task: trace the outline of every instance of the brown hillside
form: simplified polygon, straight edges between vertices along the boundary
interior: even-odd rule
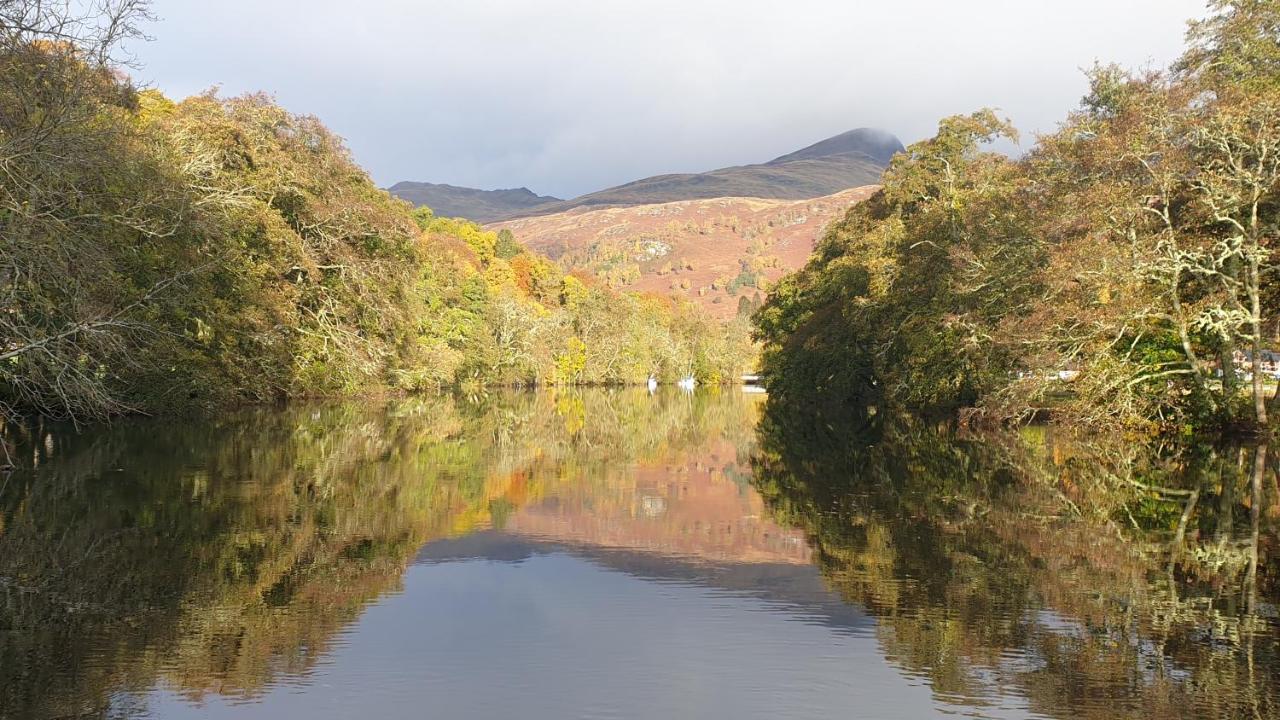
[[[509,228],[524,245],[559,259],[569,267],[588,270],[616,289],[680,294],[701,303],[721,318],[731,318],[738,312],[740,298],[754,299],[783,274],[803,266],[826,224],[875,191],[876,186],[866,186],[808,200],[779,200],[733,197],[598,209],[577,208],[557,214],[517,219],[490,225],[492,229]]]

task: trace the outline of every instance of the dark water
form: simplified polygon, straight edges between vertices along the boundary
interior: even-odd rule
[[[1039,430],[969,438],[907,420],[871,417],[818,420],[733,391],[696,394],[591,391],[343,404],[246,413],[206,422],[134,421],[87,433],[39,426],[8,434],[19,467],[0,481],[0,718],[778,718],[1077,717],[1100,718],[1280,718],[1277,537],[1280,513],[1275,454],[1264,447],[1145,448],[1124,440],[1083,443]]]

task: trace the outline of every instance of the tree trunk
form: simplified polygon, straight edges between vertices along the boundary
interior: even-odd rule
[[[1245,586],[1245,603],[1248,613],[1254,613],[1257,594],[1257,573],[1259,558],[1260,521],[1262,498],[1262,484],[1266,468],[1267,444],[1261,444],[1256,448],[1250,488],[1251,492],[1250,524],[1251,532]]]
[[[1233,332],[1229,331],[1219,350],[1219,362],[1223,379],[1223,395],[1224,405],[1222,409],[1224,416],[1232,413],[1232,406],[1239,391],[1238,378],[1236,374],[1235,355],[1237,348]],[[1223,271],[1232,280],[1238,280],[1239,271],[1238,258],[1232,256],[1225,259]]]
[[[1280,414],[1280,377],[1278,377],[1277,387],[1276,388],[1267,404],[1267,410],[1270,417]],[[1272,340],[1275,341],[1274,334]]]
[[[1192,372],[1192,378],[1199,390],[1204,391],[1204,379],[1202,373],[1203,369],[1190,338],[1184,311],[1180,300],[1179,277],[1174,277],[1170,293],[1176,322],[1180,339],[1185,357]],[[1226,394],[1226,387],[1224,383],[1224,394]]]
[[[1255,411],[1258,425],[1264,427],[1268,424],[1267,405],[1262,384],[1262,327],[1260,293],[1260,279],[1259,264],[1255,253],[1251,253],[1249,268],[1249,293],[1251,305],[1252,356],[1252,382]]]
[[[1218,351],[1220,368],[1222,375],[1222,388],[1223,406],[1221,410],[1224,414],[1230,412],[1231,405],[1238,392],[1238,381],[1234,359],[1235,353],[1235,343],[1231,340],[1227,340],[1220,346]]]

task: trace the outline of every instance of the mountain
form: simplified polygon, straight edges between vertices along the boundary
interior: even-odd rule
[[[588,271],[615,289],[679,295],[705,306],[712,315],[728,320],[739,312],[739,303],[754,305],[770,283],[805,264],[825,226],[876,190],[875,186],[864,186],[812,199],[788,200],[736,197],[701,199],[624,207],[579,207],[558,213],[517,218],[488,226],[492,229],[509,228],[523,245],[561,260],[566,266]]]
[[[389,189],[394,194],[420,205],[430,206],[440,215],[465,217],[481,222],[560,213],[583,207],[625,207],[724,197],[802,200],[827,196],[847,189],[875,184],[892,156],[903,149],[902,143],[888,131],[864,128],[848,131],[764,163],[723,168],[702,173],[658,175],[566,200],[538,196],[526,189],[487,191],[424,183],[401,182]]]
[[[726,168],[703,173],[656,176],[568,200],[539,201],[530,191],[483,191],[420,183],[399,183],[390,190],[403,198],[432,207],[438,214],[490,221],[489,229],[509,229],[523,245],[561,261],[567,267],[588,271],[615,289],[683,296],[705,307],[711,315],[726,319],[755,308],[771,282],[804,265],[827,223],[843,215],[851,205],[868,197],[893,155],[904,148],[894,135],[880,130],[859,129],[837,135],[764,163]],[[473,207],[443,201],[465,198]]]
[[[391,193],[416,205],[430,207],[437,215],[449,217],[461,217],[483,223],[515,215],[533,208],[559,202],[559,198],[538,195],[525,188],[490,190],[482,190],[443,184],[404,181],[397,183],[387,190]]]
[[[886,131],[874,129],[864,128],[846,132],[818,142],[805,148],[777,158],[767,163],[768,166],[779,166],[799,161],[850,155],[860,155],[882,168],[886,166],[895,154],[905,149],[897,137]]]
[[[703,173],[658,175],[582,196],[574,199],[531,209],[528,214],[542,214],[560,212],[581,206],[627,206],[724,197],[745,197],[798,200],[825,196],[851,188],[876,183],[893,154],[904,149],[900,141],[887,131],[863,128],[846,132],[762,164],[729,167]]]

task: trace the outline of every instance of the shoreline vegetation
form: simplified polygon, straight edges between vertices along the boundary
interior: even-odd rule
[[[879,192],[829,227],[806,268],[780,281],[755,317],[773,397],[787,401],[958,416],[974,423],[1020,423],[1052,408],[1055,422],[1096,432],[1124,431],[1135,436],[1192,436],[1271,431],[1280,408],[1280,393],[1263,385],[1280,331],[1277,238],[1280,179],[1280,3],[1273,0],[1211,0],[1207,19],[1190,23],[1185,54],[1167,70],[1132,72],[1099,64],[1088,73],[1090,88],[1080,107],[1018,159],[983,149],[986,144],[1019,140],[1013,126],[990,109],[944,119],[935,137],[910,146],[890,163]]]
[[[694,307],[667,297],[617,293],[587,274],[572,272],[522,246],[510,232],[490,232],[467,220],[436,217],[377,188],[340,140],[313,117],[289,113],[264,94],[222,98],[214,91],[175,102],[155,90],[135,88],[117,56],[122,42],[141,38],[138,27],[151,19],[145,0],[109,0],[76,17],[74,6],[23,0],[0,0],[0,401],[0,419],[33,415],[87,422],[121,414],[182,412],[305,397],[447,389],[475,393],[487,386],[642,384],[652,375],[665,382],[691,376],[706,384],[736,378],[754,354],[745,317],[725,324],[707,319]]]
[[[861,406],[996,425],[1027,423],[1051,412],[1055,423],[1140,437],[1270,432],[1280,395],[1262,380],[1280,336],[1277,249],[1280,160],[1280,0],[1210,0],[1208,18],[1190,24],[1186,53],[1167,70],[1131,72],[1109,64],[1093,68],[1081,106],[1019,158],[988,150],[987,144],[1019,140],[1013,126],[990,109],[942,120],[937,135],[896,154],[874,195],[827,228],[807,266],[779,281],[753,316],[720,322],[673,297],[616,292],[587,272],[569,270],[521,245],[516,235],[413,207],[378,188],[318,119],[287,112],[264,94],[225,98],[212,91],[177,102],[131,83],[118,51],[150,17],[147,0],[109,0],[85,15],[36,0],[0,0],[0,417],[42,416],[86,422],[126,413],[173,413],[308,397],[451,390],[474,395],[489,387],[625,385],[692,377],[702,384],[732,381],[757,362],[774,399],[840,415]]]

